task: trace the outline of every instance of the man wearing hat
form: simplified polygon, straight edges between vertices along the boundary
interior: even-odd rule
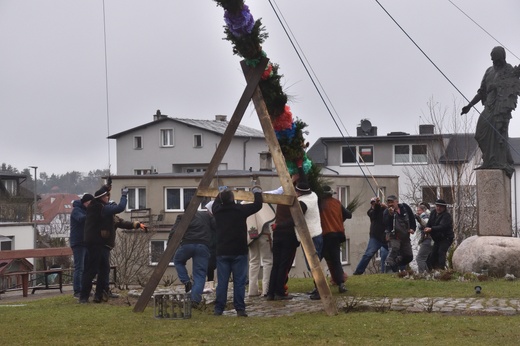
[[[388,253],[388,245],[386,240],[385,227],[383,219],[383,214],[387,207],[386,203],[381,203],[380,197],[372,197],[370,201],[370,208],[367,212],[367,215],[370,219],[370,225],[369,240],[365,252],[357,266],[353,274],[354,275],[362,275],[365,271],[371,260],[376,253],[380,250],[381,266],[381,272],[385,273],[385,264]]]
[[[389,252],[386,261],[386,271],[391,270],[396,273],[399,267],[405,266],[413,260],[413,253],[410,238],[410,234],[415,233],[416,225],[414,214],[410,207],[405,203],[399,203],[397,196],[391,195],[386,198],[388,207],[384,213],[384,219],[386,234],[388,242]]]
[[[88,193],[83,195],[81,199],[73,201],[73,209],[70,218],[70,246],[73,252],[74,269],[73,276],[73,291],[74,297],[79,298],[81,290],[81,281],[84,269],[84,262],[87,249],[84,242],[84,230],[87,208],[90,203],[94,198],[94,196]]]
[[[296,185],[295,190],[302,210],[304,214],[305,220],[317,254],[320,262],[322,258],[323,240],[317,194],[313,192],[305,179],[304,175],[300,175],[301,179]],[[310,295],[310,299],[315,300],[321,299],[318,291],[316,290]],[[306,259],[307,269],[310,270],[309,264]],[[296,234],[298,241],[301,241],[297,232]]]
[[[108,300],[108,294],[110,266],[110,250],[115,246],[116,228],[133,229],[141,229],[147,231],[146,226],[138,221],[134,222],[125,221],[115,215],[125,210],[127,202],[128,188],[122,189],[120,203],[116,204],[109,203],[111,186],[105,184],[100,190],[96,191],[94,198],[88,206],[85,224],[85,232],[84,239],[88,250],[87,259],[81,286],[80,303],[88,303],[88,301],[92,287],[92,281],[97,274],[96,290],[93,301],[97,303]]]
[[[446,201],[442,199],[438,199],[435,203],[435,210],[431,213],[427,224],[424,230],[425,234],[430,234],[434,242],[434,243],[430,257],[430,264],[433,269],[446,269],[446,256],[447,252],[454,240],[453,223],[452,216],[447,210],[447,205]]]
[[[341,263],[340,250],[341,244],[346,241],[344,220],[352,218],[352,213],[343,206],[339,200],[332,197],[335,193],[329,185],[323,185],[323,196],[319,203],[321,226],[323,234],[323,249],[322,253],[328,265],[332,278],[339,288],[339,292],[343,293],[347,291],[344,282],[344,271]]]

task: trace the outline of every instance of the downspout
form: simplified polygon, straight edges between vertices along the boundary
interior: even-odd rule
[[[245,172],[246,168],[246,152],[247,144],[251,139],[251,137],[250,137],[244,141],[243,144],[243,169]]]

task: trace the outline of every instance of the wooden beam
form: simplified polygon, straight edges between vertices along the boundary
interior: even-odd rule
[[[292,206],[296,197],[294,196],[284,195],[266,194],[262,194],[264,203],[279,204]],[[236,200],[241,200],[250,202],[254,202],[254,195],[252,192],[240,190],[233,191]],[[206,188],[199,188],[197,191],[197,196],[206,197],[216,198],[219,192],[218,189]]]
[[[328,315],[335,315],[338,313],[336,304],[333,298],[325,276],[321,267],[319,259],[313,242],[308,229],[303,212],[297,199],[295,199],[290,209],[292,217],[308,262],[325,310]],[[277,139],[260,89],[257,87],[253,95],[253,101],[265,136],[283,187],[284,193],[292,196],[296,196],[296,192],[292,183],[291,177],[288,171],[286,163]],[[246,69],[243,62],[242,67],[245,73]]]
[[[14,259],[27,258],[40,258],[45,257],[66,256],[73,255],[71,247],[58,247],[56,248],[44,248],[30,249],[14,250],[10,250],[0,251],[0,260]]]
[[[205,188],[209,187],[228,148],[247,108],[254,92],[268,63],[268,59],[264,57],[254,69],[250,69],[245,73],[247,82],[246,88],[245,88],[234,112],[212,159],[204,175],[199,184],[199,188]],[[148,304],[155,290],[166,270],[170,261],[175,253],[189,224],[193,218],[203,198],[196,194],[191,200],[186,210],[184,215],[178,225],[176,231],[167,246],[157,266],[151,276],[136,304],[133,310],[135,312],[142,312]]]

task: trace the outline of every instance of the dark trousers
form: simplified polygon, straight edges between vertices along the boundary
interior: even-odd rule
[[[332,232],[334,233],[329,233],[323,236],[323,247],[322,254],[326,261],[330,271],[332,278],[336,284],[340,285],[340,284],[344,283],[344,273],[343,268],[341,262],[341,254],[340,249],[342,240],[345,239],[343,235],[337,232]]]
[[[110,249],[103,245],[89,245],[87,248],[87,260],[85,263],[84,273],[82,279],[80,299],[83,300],[88,300],[92,286],[92,280],[97,276],[95,297],[101,298],[103,291],[108,289],[109,285],[110,261]]]
[[[445,238],[441,240],[435,240],[433,246],[430,256],[429,263],[433,269],[441,269],[441,270],[446,268],[446,255],[449,249],[453,242],[453,238]]]
[[[268,292],[268,296],[272,296],[277,295],[281,296],[285,295],[285,291],[284,287],[287,281],[288,274],[292,266],[299,243],[294,232],[286,232],[276,231],[273,232],[273,264],[271,272]]]

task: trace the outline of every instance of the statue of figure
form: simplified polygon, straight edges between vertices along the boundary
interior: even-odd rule
[[[468,105],[462,108],[461,115],[468,113],[471,108],[481,100],[484,108],[478,120],[475,133],[475,137],[482,152],[483,163],[478,169],[503,169],[509,178],[514,171],[513,164],[508,141],[508,129],[512,111],[516,108],[517,102],[517,98],[520,94],[520,65],[515,67],[512,66],[506,62],[506,53],[503,47],[497,46],[491,52],[491,59],[494,65],[487,69],[482,80],[481,85],[475,96]]]

